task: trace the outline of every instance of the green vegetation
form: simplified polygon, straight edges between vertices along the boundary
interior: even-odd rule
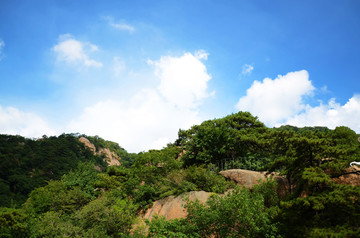
[[[101,167],[106,166],[101,157],[95,156],[92,152],[85,148],[83,144],[73,135],[69,134],[64,134],[57,137],[45,137],[35,140],[27,139],[20,136],[0,135],[0,206],[18,206],[25,202],[29,193],[35,188],[46,185],[47,181],[60,179],[64,174],[77,167],[80,162],[92,162]]]
[[[182,219],[166,221],[163,218],[159,217],[149,222],[149,237],[276,237],[278,234],[278,224],[272,221],[278,211],[273,208],[265,207],[265,198],[270,197],[275,201],[277,200],[277,195],[274,193],[276,185],[274,181],[270,181],[255,187],[253,191],[244,188],[236,187],[234,190],[223,196],[215,195],[211,197],[205,205],[197,201],[193,202],[189,202],[187,206],[188,214],[186,218]],[[275,202],[270,205],[277,205]]]
[[[290,126],[268,128],[249,113],[240,112],[220,119],[208,120],[187,130],[180,130],[178,139],[161,150],[153,150],[136,154],[131,154],[114,142],[107,141],[97,136],[87,137],[97,149],[108,148],[121,158],[121,166],[107,167],[102,158],[95,155],[80,142],[77,134],[64,134],[58,137],[44,137],[37,140],[27,139],[20,136],[0,135],[0,237],[276,237],[360,237],[360,187],[336,182],[337,178],[348,173],[349,162],[360,159],[360,145],[357,141],[358,135],[348,127],[338,127],[333,130],[322,127],[299,128]],[[214,193],[205,205],[196,201],[187,203],[188,214],[185,218],[167,221],[161,216],[146,222],[149,229],[147,235],[134,227],[138,222],[138,218],[155,200],[196,190],[201,190]],[[290,185],[287,194],[278,197],[276,181],[270,180],[250,189],[239,187],[219,175],[218,171],[230,165],[244,169],[276,171],[287,178]],[[224,159],[230,162],[223,166]]]

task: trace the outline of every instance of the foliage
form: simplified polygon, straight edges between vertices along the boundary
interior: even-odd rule
[[[34,189],[31,193],[28,200],[24,205],[26,211],[31,214],[42,214],[51,211],[59,212],[60,214],[67,213],[71,213],[77,210],[81,207],[89,202],[88,196],[78,187],[71,188],[71,189],[67,187],[64,181],[60,180],[61,181],[50,181],[47,186],[42,187]]]
[[[273,136],[275,148],[278,148],[276,152],[277,158],[272,165],[272,169],[277,168],[285,175],[295,188],[292,193],[291,196],[281,202],[281,207],[282,213],[281,220],[283,233],[288,236],[302,237],[307,236],[326,237],[331,230],[332,235],[341,236],[345,234],[348,236],[359,232],[360,188],[356,186],[336,184],[333,179],[342,175],[349,162],[359,157],[360,148],[357,142],[357,136],[355,132],[345,127],[339,127],[334,130],[298,130],[298,132],[290,131],[275,131]],[[346,226],[348,233],[344,233]]]
[[[26,200],[29,193],[35,188],[46,185],[46,181],[60,179],[62,175],[77,167],[79,162],[91,162],[99,166],[105,167],[105,164],[100,157],[96,156],[90,151],[72,134],[63,134],[57,137],[43,137],[39,139],[27,139],[20,136],[0,135],[0,202],[0,206],[11,206],[11,204],[19,206]]]
[[[27,227],[25,221],[27,216],[23,211],[19,209],[9,208],[0,208],[0,236],[1,238],[10,237],[26,237],[27,235]]]
[[[219,193],[223,193],[234,185],[232,182],[226,181],[224,177],[216,173],[211,166],[209,168],[205,168],[205,166],[194,166],[194,165],[182,170],[175,170],[168,174],[169,175],[159,182],[158,185],[160,193],[160,198],[172,195],[179,195],[186,192],[193,191],[202,191]]]
[[[67,187],[78,187],[84,192],[85,192],[88,197],[93,198],[98,192],[95,188],[96,185],[100,179],[98,176],[99,173],[100,172],[94,169],[95,164],[91,163],[79,163],[78,168],[75,170],[70,171],[68,174],[63,175],[62,179],[63,179]]]
[[[112,237],[120,237],[125,234],[128,234],[135,219],[136,213],[136,207],[130,200],[124,199],[126,200],[118,199],[108,195],[104,195],[86,205],[82,209],[77,212],[76,217],[80,222],[80,226],[85,230],[94,230],[105,231],[108,236]]]
[[[160,217],[156,216],[151,220],[151,223],[148,219],[146,222],[149,227],[148,237],[153,238],[151,237],[162,238],[198,238],[202,237],[196,232],[196,227],[189,223],[184,219],[175,219],[167,221],[166,221],[164,217]]]
[[[185,148],[186,152],[182,159],[184,160],[185,165],[200,164],[216,164],[223,159],[228,158],[233,158],[246,157],[251,154],[260,157],[266,149],[266,144],[263,138],[268,129],[260,122],[248,112],[237,112],[239,113],[229,115],[221,119],[216,119],[203,122],[201,125],[196,125],[186,131],[182,130],[179,131],[179,137],[176,144]]]
[[[265,206],[265,197],[269,198],[270,196],[274,195],[274,189],[273,183],[258,188],[252,192],[245,188],[236,187],[233,191],[228,193],[224,196],[214,195],[204,205],[197,201],[187,203],[188,214],[185,219],[181,219],[169,221],[165,221],[164,218],[156,218],[148,222],[149,226],[149,237],[274,237],[278,235],[277,225],[272,219],[278,214]]]

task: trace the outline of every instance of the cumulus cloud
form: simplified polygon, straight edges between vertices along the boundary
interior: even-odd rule
[[[197,107],[209,94],[207,91],[207,83],[211,77],[207,72],[206,67],[201,61],[206,59],[207,55],[203,50],[195,53],[186,53],[180,57],[164,56],[157,61],[148,61],[154,68],[154,76],[158,78],[159,85],[152,88],[141,89],[130,98],[121,100],[117,99],[110,99],[101,101],[87,107],[78,118],[72,120],[68,127],[69,131],[101,136],[106,139],[115,141],[130,152],[137,152],[152,149],[159,149],[176,139],[179,128],[187,128],[202,121],[199,117]]]
[[[201,60],[207,60],[208,54],[202,50],[194,53],[196,54],[186,53],[181,57],[163,56],[157,61],[149,61],[149,64],[155,66],[155,74],[160,79],[160,83],[158,89],[162,96],[170,103],[180,108],[193,108],[199,105],[200,102],[205,98],[209,96],[207,89],[207,84],[211,77],[207,72],[206,66],[204,64]]]
[[[46,121],[39,116],[33,113],[25,112],[19,110],[19,109],[12,107],[6,107],[4,108],[0,106],[0,130],[1,134],[11,134],[16,135],[16,134],[28,137],[40,137],[45,134],[48,135],[52,135],[56,134],[54,130],[48,125]]]
[[[56,53],[58,61],[61,61],[71,65],[78,65],[88,67],[102,67],[102,63],[90,58],[88,54],[93,52],[98,51],[98,46],[95,45],[88,42],[82,42],[75,39],[70,34],[60,35],[58,44],[53,47],[53,51]]]
[[[242,74],[245,75],[251,74],[252,70],[253,72],[254,67],[252,65],[246,64],[244,66],[243,64],[242,70]]]
[[[305,111],[297,115],[293,116],[286,121],[286,124],[288,124],[300,127],[309,126],[325,126],[333,129],[338,126],[347,126],[352,129],[359,133],[360,133],[360,95],[356,95],[351,98],[343,105],[337,103],[335,99],[331,99],[327,104],[322,104],[322,102],[319,106],[313,107],[307,106]]]
[[[259,119],[269,125],[274,125],[283,122],[292,116],[297,114],[306,108],[306,106],[303,101],[304,96],[312,94],[313,90],[315,89],[309,79],[309,75],[307,71],[303,70],[301,71],[291,72],[283,76],[279,75],[276,79],[265,78],[262,82],[255,81],[247,91],[245,96],[241,97],[236,105],[237,110],[248,111],[259,117]]]
[[[0,38],[0,62],[2,60],[4,56],[3,51],[3,47],[4,49],[5,45],[4,41]]]

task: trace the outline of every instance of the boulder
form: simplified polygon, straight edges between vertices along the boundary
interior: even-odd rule
[[[266,180],[266,179],[271,177],[275,179],[278,183],[278,191],[279,196],[283,196],[286,195],[287,191],[289,191],[289,184],[285,176],[280,176],[276,173],[271,173],[254,171],[239,169],[230,169],[232,170],[227,170],[219,172],[219,174],[223,176],[229,180],[234,182],[239,185],[243,186],[247,188],[251,188],[255,185],[260,184],[261,182]]]
[[[203,191],[193,191],[177,196],[170,196],[160,200],[155,201],[151,207],[145,212],[144,219],[148,219],[150,220],[156,215],[160,216],[164,216],[167,220],[179,218],[185,218],[187,214],[185,207],[186,201],[188,199],[191,201],[199,200],[201,203],[205,203],[208,199],[212,193],[207,192]]]

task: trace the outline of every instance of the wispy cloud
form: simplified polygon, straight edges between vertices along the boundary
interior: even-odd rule
[[[131,25],[126,23],[123,21],[116,22],[113,17],[109,16],[105,16],[107,17],[104,17],[108,22],[110,26],[118,30],[127,31],[130,33],[132,33],[136,30],[134,26]]]
[[[5,45],[4,41],[0,38],[0,62],[4,57],[5,55],[3,53],[3,49],[5,46]]]
[[[246,64],[244,65],[243,65],[242,69],[242,73],[243,75],[247,75],[251,74],[252,70],[253,72],[254,67],[252,65]]]
[[[82,42],[75,39],[72,35],[68,34],[60,35],[58,44],[53,47],[53,51],[57,54],[57,60],[64,62],[68,64],[78,65],[88,67],[102,67],[102,63],[91,58],[87,55],[92,52],[98,51],[98,46],[95,45],[88,42]]]

